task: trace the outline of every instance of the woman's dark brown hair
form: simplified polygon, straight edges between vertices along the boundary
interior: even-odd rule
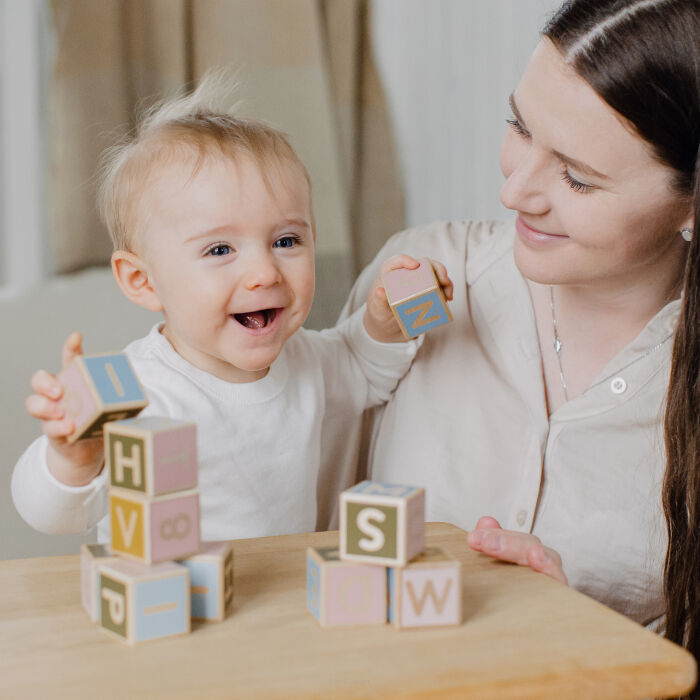
[[[674,344],[664,426],[667,462],[663,491],[663,505],[667,523],[668,541],[664,578],[666,605],[666,637],[684,645],[700,660],[700,177],[698,173],[700,129],[700,0],[574,0],[564,3],[542,31],[555,45],[565,59],[611,107],[621,114],[647,143],[658,160],[673,170],[672,186],[679,197],[679,206],[691,204],[694,215],[693,238],[689,247],[681,314]],[[691,697],[700,697],[697,689]]]

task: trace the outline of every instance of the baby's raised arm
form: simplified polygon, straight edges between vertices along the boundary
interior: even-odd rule
[[[67,439],[75,430],[75,425],[72,419],[66,415],[61,402],[63,395],[63,387],[56,376],[44,370],[39,370],[31,377],[30,386],[34,393],[26,399],[25,406],[28,413],[42,422],[42,431],[48,437],[47,458],[47,465],[52,475],[60,482],[69,486],[82,486],[91,482],[101,471],[103,464],[103,438],[98,438],[83,440],[70,444]],[[82,354],[82,335],[75,331],[66,340],[62,349],[62,364],[64,369],[78,356]]]

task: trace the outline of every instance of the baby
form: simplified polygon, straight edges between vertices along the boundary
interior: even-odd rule
[[[150,401],[143,414],[197,422],[202,540],[216,540],[312,531],[316,528],[318,478],[323,465],[322,431],[341,429],[343,419],[387,400],[415,356],[418,342],[404,342],[378,279],[364,308],[336,329],[317,332],[302,329],[313,300],[315,230],[308,173],[283,135],[266,125],[208,109],[205,102],[206,82],[194,95],[167,103],[144,120],[133,139],[107,153],[100,194],[101,210],[113,242],[112,271],[126,298],[164,316],[148,335],[125,348]],[[74,425],[61,409],[62,388],[55,376],[41,370],[33,375],[26,410],[43,422],[43,435],[24,452],[13,472],[12,496],[19,513],[32,527],[47,533],[83,533],[98,524],[98,540],[108,542],[107,485],[102,438],[68,444]],[[73,333],[63,347],[63,366],[82,352],[80,333]],[[409,256],[396,256],[385,263],[381,273],[400,267],[415,268],[419,264]],[[434,265],[449,300],[453,288],[443,265]]]

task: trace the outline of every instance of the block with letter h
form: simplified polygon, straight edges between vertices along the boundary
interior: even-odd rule
[[[430,262],[426,257],[419,261],[419,267],[413,270],[403,268],[392,270],[383,276],[383,283],[390,306],[406,339],[414,338],[425,332],[451,322],[452,318],[443,292]]]
[[[138,380],[126,355],[122,353],[115,354],[83,355],[75,358],[67,368],[58,374],[58,379],[63,386],[64,390],[61,402],[67,416],[73,419],[76,429],[67,439],[70,444],[78,440],[101,437],[105,422],[120,420],[137,415],[148,403],[145,393]]]

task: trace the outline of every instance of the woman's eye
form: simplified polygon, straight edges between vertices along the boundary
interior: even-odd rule
[[[230,246],[226,244],[218,244],[208,249],[206,254],[213,256],[221,256],[228,255],[233,250]]]
[[[283,248],[291,248],[299,243],[299,237],[294,235],[287,235],[275,241],[272,247]]]
[[[516,134],[528,138],[530,137],[530,134],[515,117],[511,118],[505,120]]]
[[[562,173],[562,178],[569,186],[573,191],[584,193],[589,192],[596,187],[576,180],[569,172],[565,167]]]

